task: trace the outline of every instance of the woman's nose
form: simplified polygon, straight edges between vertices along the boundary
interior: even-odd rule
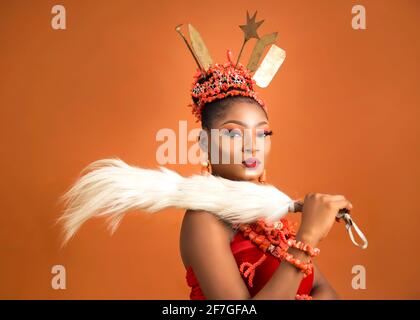
[[[246,153],[252,154],[252,156],[255,156],[256,153],[259,152],[261,147],[257,141],[255,134],[245,134],[243,149],[243,152]]]

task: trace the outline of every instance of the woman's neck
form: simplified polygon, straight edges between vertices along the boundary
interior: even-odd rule
[[[212,172],[211,174],[216,177],[220,177],[226,179],[234,181],[238,181],[251,182],[257,184],[262,184],[259,180],[258,178],[254,178],[249,180],[243,179],[233,179],[222,176]]]

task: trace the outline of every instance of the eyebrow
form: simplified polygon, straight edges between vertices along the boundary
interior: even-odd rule
[[[247,127],[247,123],[246,125],[244,122],[237,120],[228,120],[221,124],[223,125],[227,123],[235,123],[241,125],[245,127]],[[267,124],[268,122],[264,120],[265,121],[262,121],[255,125],[258,126],[263,124]]]

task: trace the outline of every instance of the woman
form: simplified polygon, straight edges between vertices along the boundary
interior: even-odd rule
[[[338,295],[323,276],[313,260],[319,253],[317,247],[320,241],[326,237],[333,224],[340,209],[352,210],[352,204],[342,195],[309,194],[304,198],[302,220],[298,232],[284,218],[274,223],[261,219],[248,223],[233,224],[227,219],[220,219],[216,212],[197,210],[197,202],[200,209],[205,207],[201,202],[216,203],[221,211],[222,198],[214,202],[208,200],[209,190],[201,186],[195,188],[189,197],[193,199],[195,194],[199,194],[199,201],[192,201],[190,206],[176,197],[183,198],[190,193],[176,184],[183,178],[167,169],[159,175],[155,171],[131,167],[120,161],[105,160],[96,162],[90,166],[94,171],[82,177],[64,197],[68,200],[68,207],[62,217],[66,232],[65,241],[69,240],[83,222],[94,216],[111,215],[113,231],[127,210],[133,209],[148,209],[151,213],[170,206],[196,209],[186,211],[183,221],[180,239],[181,256],[187,272],[186,279],[191,288],[190,299],[337,299]],[[231,52],[227,51],[228,62],[222,65],[210,63],[211,59],[203,52],[194,57],[199,66],[191,90],[193,113],[202,126],[199,143],[207,158],[203,165],[203,173],[235,181],[246,181],[257,184],[265,182],[265,167],[271,147],[271,134],[266,105],[254,90],[256,73],[266,84],[273,67],[266,68],[267,73],[258,71],[252,76],[250,70],[237,61],[233,62]],[[258,24],[253,23],[254,16],[250,20],[248,15],[244,43],[252,36],[256,35],[255,29]],[[195,29],[190,27],[191,35],[200,44],[192,47],[202,50],[204,46]],[[253,201],[246,202],[247,209],[256,207]],[[258,193],[259,198],[254,198],[256,203],[265,197]],[[237,200],[234,206],[243,208]],[[239,210],[243,223],[245,215]],[[193,49],[184,38],[192,54]],[[236,188],[238,184],[233,187],[231,182],[227,188]],[[166,174],[168,181],[161,181]],[[274,54],[282,52],[275,48]]]
[[[310,295],[315,299],[335,299],[339,297],[314,263],[314,274],[305,278],[292,264],[282,263],[271,255],[257,268],[252,288],[241,275],[237,267],[246,260],[257,261],[261,251],[230,224],[224,222],[208,212],[187,210],[183,220],[180,240],[181,256],[187,271],[187,281],[191,288],[190,299],[294,299],[297,293],[301,296]],[[206,136],[211,136],[211,129],[219,129],[221,133],[213,144],[202,143],[204,150],[208,145],[209,158],[214,151],[210,147],[216,145],[220,160],[227,149],[230,154],[230,163],[205,164],[205,168],[211,168],[211,174],[234,180],[242,180],[263,183],[266,165],[271,146],[271,133],[267,113],[257,100],[246,96],[229,96],[212,102],[201,107],[201,124]],[[302,222],[295,239],[309,244],[314,247],[327,235],[334,222],[338,209],[346,207],[351,209],[352,205],[342,195],[310,194],[305,197]],[[254,157],[261,150],[256,150],[257,140],[262,137],[265,141],[262,145],[264,150],[263,159],[258,159],[259,166],[254,170],[249,170],[246,162],[234,164],[234,152],[238,152],[234,145],[233,137],[245,137],[245,130],[253,131],[251,150],[246,150],[243,143],[239,152],[249,152]],[[298,249],[289,248],[289,252],[303,261],[308,261],[310,257]],[[222,135],[227,135],[231,140],[230,146],[222,143]],[[283,224],[288,225],[284,218]]]

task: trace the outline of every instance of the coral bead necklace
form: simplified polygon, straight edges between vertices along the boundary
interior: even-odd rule
[[[249,262],[243,262],[240,266],[240,271],[243,276],[248,279],[248,285],[252,287],[256,268],[264,262],[267,256],[267,252],[280,260],[284,260],[291,264],[301,271],[305,277],[309,275],[313,272],[313,265],[311,259],[306,263],[293,257],[293,255],[287,252],[290,247],[303,251],[311,258],[315,257],[319,254],[320,250],[317,248],[313,248],[309,245],[295,239],[296,235],[295,228],[289,224],[290,223],[284,218],[274,223],[270,223],[262,219],[260,219],[253,223],[245,224],[234,224],[233,228],[239,231],[264,253],[259,260],[253,264]],[[301,295],[297,294],[295,299],[300,300],[309,300],[313,298],[308,295]]]

